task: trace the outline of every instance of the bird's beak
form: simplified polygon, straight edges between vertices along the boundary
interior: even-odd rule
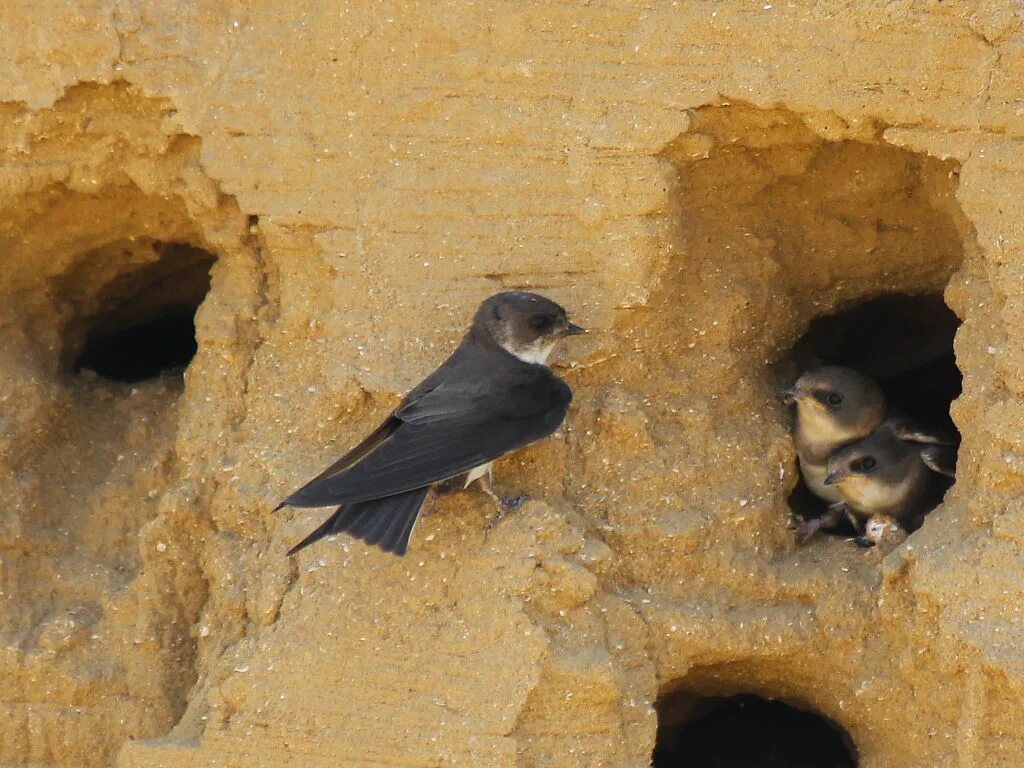
[[[822,482],[827,486],[836,484],[846,477],[846,474],[841,470],[829,473]]]
[[[568,336],[584,334],[588,332],[588,330],[570,321],[562,333],[562,336]]]
[[[795,386],[794,386],[784,390],[780,393],[785,403],[790,404],[798,401],[803,396],[803,392]]]

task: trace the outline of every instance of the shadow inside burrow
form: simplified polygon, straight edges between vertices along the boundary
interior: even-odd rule
[[[157,256],[152,263],[117,276],[100,290],[100,310],[80,320],[75,331],[81,340],[71,366],[73,372],[90,371],[109,381],[136,383],[166,375],[181,375],[197,351],[194,316],[210,288],[210,270],[216,257],[206,250],[188,243],[164,243],[156,241],[150,244]]]
[[[657,701],[658,727],[651,768],[673,768],[677,766],[689,768],[854,768],[857,764],[857,750],[850,736],[836,723],[806,707],[748,694],[728,696],[701,696],[684,690],[663,696]]]

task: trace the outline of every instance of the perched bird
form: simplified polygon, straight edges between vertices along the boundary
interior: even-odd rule
[[[919,527],[926,513],[937,504],[948,485],[939,475],[955,477],[955,455],[951,447],[936,445],[925,446],[903,439],[892,429],[885,424],[868,437],[839,449],[829,459],[825,484],[837,490],[849,511],[859,519],[875,519],[877,525],[859,538],[858,543],[868,547],[875,543],[873,538],[885,532],[885,525],[890,519],[909,532]]]
[[[285,499],[278,507],[341,506],[320,526],[292,548],[289,556],[328,535],[344,532],[393,554],[404,555],[419,513],[433,485],[466,474],[465,487],[477,479],[499,508],[492,525],[502,514],[518,507],[526,497],[501,498],[492,489],[492,461],[551,434],[563,421],[572,397],[571,389],[544,365],[558,340],[586,331],[568,320],[565,310],[555,302],[534,293],[512,291],[495,294],[481,303],[470,328],[453,354],[405,397],[385,421],[364,440],[324,472]]]

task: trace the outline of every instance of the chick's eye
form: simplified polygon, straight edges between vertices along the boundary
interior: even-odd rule
[[[542,315],[536,315],[531,317],[530,322],[531,327],[536,330],[543,330],[550,326],[551,321],[550,317]]]
[[[870,456],[866,456],[855,463],[854,469],[859,472],[870,472],[876,467],[877,463],[875,458]]]
[[[828,394],[827,399],[828,404],[835,406],[840,405],[843,401],[843,396],[836,392],[832,392]]]

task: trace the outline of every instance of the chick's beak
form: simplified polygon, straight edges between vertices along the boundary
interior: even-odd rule
[[[588,332],[588,330],[570,321],[562,333],[563,336],[570,336],[584,334]]]
[[[780,393],[785,403],[789,404],[794,403],[800,399],[803,394],[801,390],[794,386],[784,390]]]
[[[827,486],[830,485],[835,485],[845,477],[845,473],[840,470],[829,473],[824,479],[823,484]]]

